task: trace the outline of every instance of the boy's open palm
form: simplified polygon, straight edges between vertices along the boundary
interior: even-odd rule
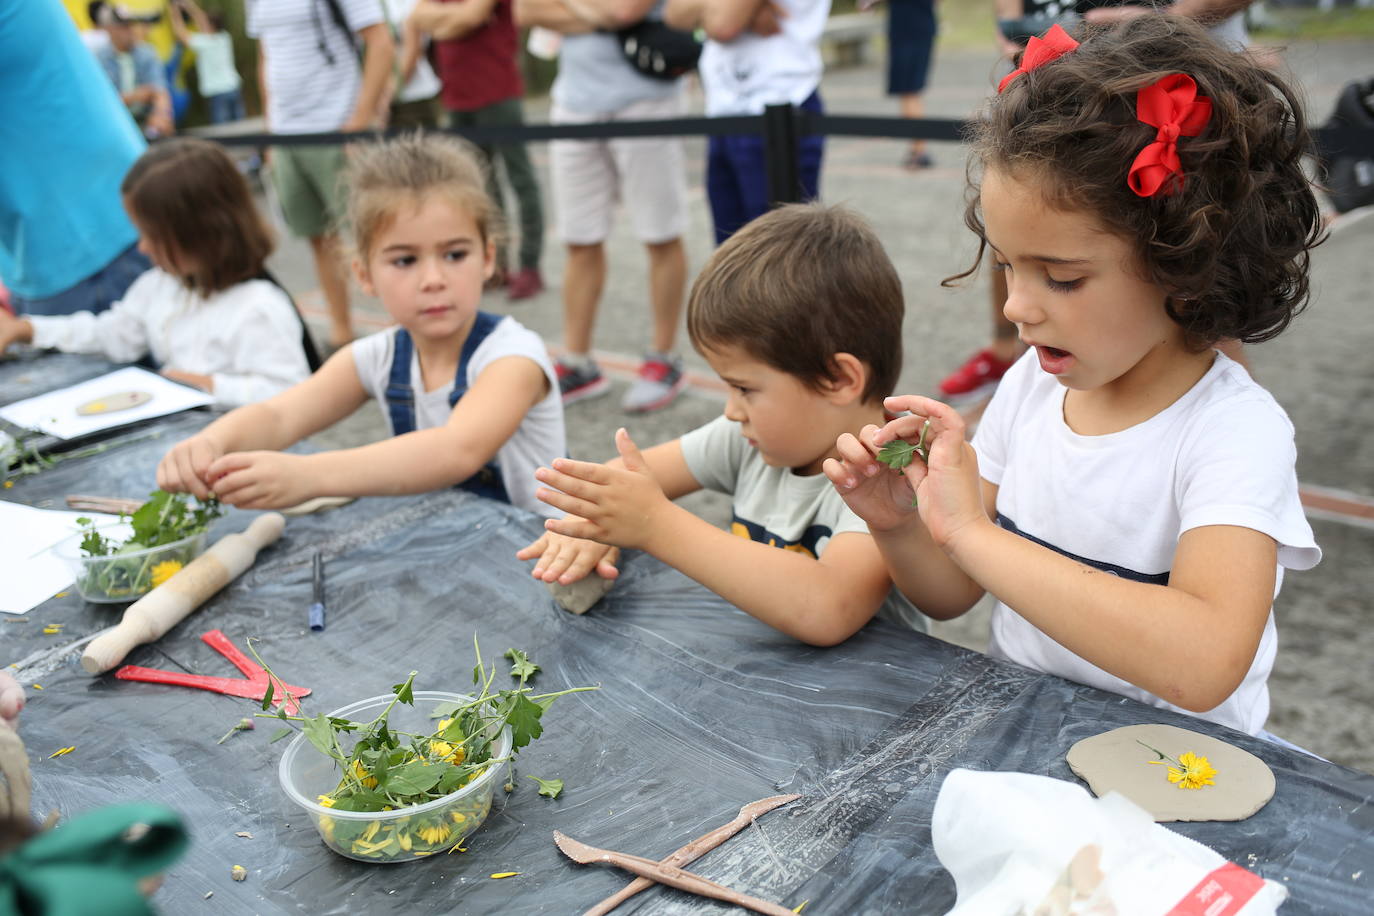
[[[654,532],[659,515],[672,505],[651,473],[641,453],[624,428],[616,432],[616,445],[624,465],[623,469],[595,463],[556,459],[552,469],[540,468],[535,477],[548,486],[538,490],[536,496],[542,501],[569,514],[567,518],[546,521],[546,530],[570,537],[585,538],[624,548],[643,548]]]
[[[570,585],[582,579],[594,570],[602,578],[610,580],[618,577],[617,563],[619,555],[619,548],[584,539],[566,536],[547,530],[539,539],[517,552],[516,557],[521,560],[537,559],[532,576],[543,581]]]

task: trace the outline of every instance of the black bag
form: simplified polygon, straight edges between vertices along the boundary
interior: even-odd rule
[[[692,33],[672,28],[660,21],[647,19],[616,33],[626,60],[638,72],[645,76],[666,81],[675,79],[696,68],[702,47]]]
[[[1344,213],[1359,207],[1374,205],[1374,150],[1366,149],[1359,153],[1337,156],[1323,163],[1324,173],[1322,185],[1338,213]],[[1348,83],[1340,93],[1333,113],[1324,126],[1374,128],[1374,78]]]

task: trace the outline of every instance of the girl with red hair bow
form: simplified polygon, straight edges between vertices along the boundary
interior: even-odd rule
[[[919,395],[889,398],[885,407],[907,415],[841,440],[825,471],[852,509],[867,521],[899,588],[926,614],[940,619],[961,615],[986,592],[995,596],[990,654],[1258,735],[1269,711],[1267,684],[1277,646],[1272,606],[1284,569],[1307,570],[1321,559],[1298,498],[1293,427],[1280,405],[1237,364],[1213,348],[1222,339],[1262,342],[1282,332],[1308,299],[1308,250],[1321,238],[1317,204],[1299,161],[1309,143],[1300,106],[1284,80],[1175,17],[1154,16],[1076,41],[1057,29],[1034,41],[992,101],[974,139],[975,180],[965,220],[981,242],[971,275],[986,251],[1009,283],[1005,313],[1030,349],[1004,377],[970,445],[964,419],[947,405]],[[899,439],[924,446],[924,456],[896,472],[878,463],[879,451]]]

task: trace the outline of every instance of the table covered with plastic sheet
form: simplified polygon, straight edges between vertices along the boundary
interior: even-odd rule
[[[328,513],[289,520],[281,540],[261,553],[255,566],[155,644],[135,649],[128,663],[230,676],[234,669],[198,637],[217,628],[242,648],[248,638],[285,681],[313,689],[304,706],[311,715],[387,692],[415,669],[417,689],[470,689],[475,636],[490,664],[509,648],[521,649],[542,668],[533,684],[543,693],[588,684],[600,690],[561,697],[544,717],[544,735],[518,756],[515,793],[498,793],[491,815],[460,852],[389,866],[359,863],[332,853],[278,785],[277,766],[287,742],[269,744],[273,723],[215,742],[257,704],[197,690],[85,676],[74,652],[44,661],[20,725],[33,765],[35,814],[55,809],[68,816],[117,801],[156,800],[177,809],[188,825],[193,843],[154,899],[166,913],[577,913],[621,888],[631,877],[613,868],[574,865],[551,842],[554,829],[593,845],[659,859],[733,817],[743,803],[779,793],[800,793],[802,799],[768,814],[690,867],[710,879],[811,914],[942,912],[954,902],[954,885],[931,850],[930,816],[944,776],[954,767],[1022,771],[1074,781],[1063,755],[1078,740],[1122,725],[1160,721],[1216,735],[1259,755],[1277,774],[1277,794],[1260,812],[1243,822],[1170,825],[1292,891],[1284,913],[1369,912],[1374,878],[1374,778],[1212,725],[1001,662],[879,622],[834,649],[812,649],[766,627],[652,557],[629,553],[615,589],[584,617],[563,612],[514,554],[542,528],[534,515],[455,491],[393,499],[366,499]],[[143,439],[104,455],[64,463],[5,492],[7,498],[40,505],[76,488],[126,496],[145,493],[165,441]],[[73,593],[40,606],[29,625],[1,623],[5,664],[95,631],[117,620],[117,610],[83,603]],[[673,890],[654,887],[616,912],[715,914],[726,907]],[[322,633],[307,629],[314,552],[326,562],[328,625]],[[528,775],[565,781],[558,799],[542,798]],[[216,533],[243,528],[254,514],[231,512]],[[65,623],[61,636],[42,635],[44,623]],[[231,881],[233,865],[247,868],[247,881]]]

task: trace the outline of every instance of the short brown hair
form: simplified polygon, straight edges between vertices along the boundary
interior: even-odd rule
[[[175,254],[177,262],[184,262],[190,272],[180,278],[187,287],[203,295],[211,295],[263,274],[266,260],[274,246],[273,235],[255,205],[246,180],[221,146],[198,138],[172,138],[153,144],[132,166],[121,184],[121,192],[150,242]]]
[[[1144,16],[1112,29],[1091,31],[1077,49],[1018,77],[988,103],[987,118],[975,124],[966,224],[987,244],[980,214],[976,168],[991,167],[1039,182],[1048,204],[1062,211],[1089,211],[1106,230],[1132,243],[1142,276],[1170,293],[1165,311],[1183,329],[1187,346],[1198,351],[1226,337],[1257,343],[1279,335],[1308,300],[1308,250],[1322,239],[1318,205],[1300,160],[1311,144],[1298,98],[1286,81],[1245,54],[1226,50],[1195,24],[1174,16]],[[1201,134],[1178,143],[1184,178],[1176,193],[1140,198],[1128,187],[1127,172],[1138,153],[1155,139],[1157,129],[1136,118],[1136,95],[1141,88],[1177,72],[1194,78],[1199,95],[1211,97],[1212,116]],[[981,244],[972,269],[945,282],[973,273],[983,253]]]
[[[474,147],[460,138],[417,131],[392,140],[360,146],[353,151],[345,173],[347,192],[347,214],[357,255],[366,262],[378,234],[388,228],[402,207],[418,203],[430,194],[444,195],[472,217],[484,243],[500,239],[500,216],[487,191],[487,172]]]
[[[809,203],[781,206],[750,222],[717,249],[694,282],[687,307],[687,329],[698,351],[722,345],[737,346],[766,364],[817,388],[834,377],[834,354],[845,352],[864,362],[870,373],[863,394],[864,401],[878,401],[893,392],[901,369],[904,302],[900,280],[877,235],[863,219],[845,207]]]

